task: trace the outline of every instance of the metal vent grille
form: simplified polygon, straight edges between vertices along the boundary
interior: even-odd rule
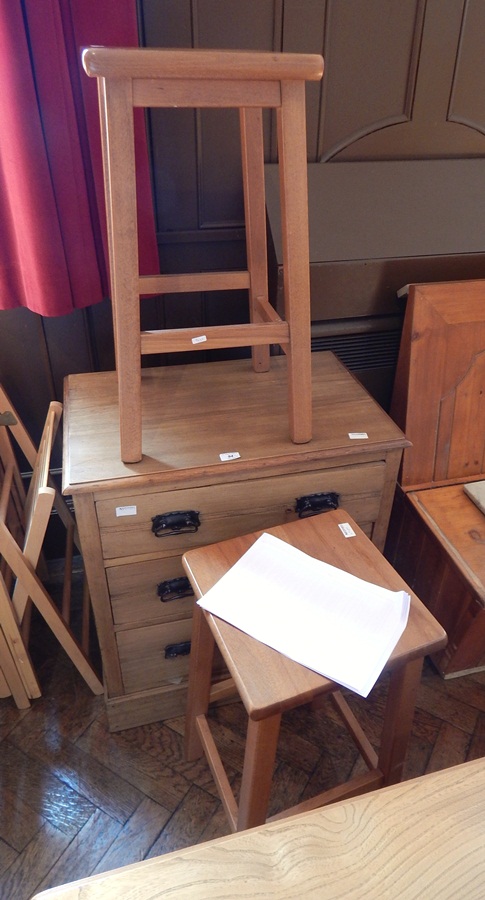
[[[357,334],[347,334],[320,336],[312,337],[312,351],[333,351],[348,369],[352,371],[381,368],[395,368],[398,356],[401,332],[398,328],[395,330]]]

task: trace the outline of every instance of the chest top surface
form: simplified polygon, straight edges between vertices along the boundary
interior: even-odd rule
[[[308,444],[292,444],[288,434],[286,361],[284,357],[272,358],[270,372],[253,373],[250,360],[242,360],[144,369],[142,379],[143,459],[137,464],[124,464],[120,458],[118,398],[116,372],[107,372],[72,375],[66,378],[64,411],[64,489],[66,493],[145,486],[175,486],[181,481],[220,478],[231,467],[227,479],[247,477],[255,469],[261,474],[265,467],[290,471],[296,466],[335,456],[351,461],[372,450],[401,448],[408,443],[399,428],[331,352],[312,354],[314,436]]]

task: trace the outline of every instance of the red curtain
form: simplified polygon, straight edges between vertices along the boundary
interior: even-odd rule
[[[97,302],[108,295],[106,233],[96,80],[88,78],[82,70],[80,48],[93,44],[109,46],[137,46],[136,0],[0,0],[0,310],[25,307],[45,316],[61,315]],[[140,268],[143,274],[158,273],[158,258],[143,119],[137,123],[137,149],[139,161]]]

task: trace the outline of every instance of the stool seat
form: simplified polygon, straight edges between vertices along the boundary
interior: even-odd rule
[[[211,631],[229,669],[240,697],[249,716],[257,721],[272,713],[281,712],[310,702],[318,695],[334,688],[334,683],[246,634],[217,617],[211,615],[210,620]],[[260,676],[264,671],[264,679]]]
[[[385,670],[390,672],[390,682],[379,753],[374,750],[340,692],[339,685],[284,656],[196,605],[194,615],[185,739],[186,757],[193,760],[205,752],[221,796],[232,831],[263,824],[266,818],[281,718],[285,711],[310,703],[317,706],[321,698],[329,694],[358,746],[369,770],[344,784],[285,811],[285,815],[314,808],[325,803],[399,781],[401,777],[424,656],[446,645],[446,633],[347,513],[341,509],[267,530],[271,533],[310,555],[391,590],[407,590],[412,597],[407,627],[391,655]],[[237,691],[248,715],[248,729],[239,806],[234,798],[208,725],[207,713],[210,700],[221,697],[232,688]],[[246,551],[262,532],[257,532],[209,546],[190,550],[183,556],[183,564],[197,597],[204,595]],[[211,687],[212,660],[216,644],[232,677],[229,685]],[[356,536],[346,539],[338,526],[349,523]]]

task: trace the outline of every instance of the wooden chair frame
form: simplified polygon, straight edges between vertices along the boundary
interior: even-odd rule
[[[0,454],[3,476],[0,498],[0,557],[2,564],[0,575],[0,665],[3,673],[0,679],[0,694],[6,696],[11,692],[18,706],[27,707],[31,699],[40,696],[40,688],[32,666],[20,627],[31,599],[70,658],[94,693],[103,693],[103,687],[87,656],[49,595],[36,571],[50,515],[56,498],[64,518],[69,517],[69,538],[73,538],[75,529],[69,510],[55,488],[50,483],[50,461],[53,443],[62,413],[62,404],[54,402],[50,404],[38,451],[15,413],[5,392],[0,387],[0,404],[7,407],[7,413],[2,413],[3,422],[14,434],[27,458],[34,465],[29,491],[25,494],[11,444],[4,428],[0,427]],[[12,508],[15,512],[12,528]]]
[[[306,443],[312,436],[309,257],[305,101],[305,80],[320,80],[323,72],[323,58],[313,55],[221,51],[90,48],[82,52],[86,74],[98,78],[106,194],[116,358],[119,388],[121,457],[124,462],[138,462],[142,456],[141,395],[141,354],[252,346],[254,371],[268,371],[271,344],[279,344],[287,356],[290,435],[294,443]],[[133,114],[134,107],[238,108],[240,120],[248,270],[242,271],[139,276]],[[249,290],[250,323],[140,332],[140,295],[242,289]],[[264,109],[276,109],[284,260],[284,321],[268,301],[263,130]]]
[[[11,471],[11,488],[7,491],[7,479],[4,479],[3,489],[4,501],[14,505],[15,524],[11,519],[10,530],[13,524],[20,544],[25,536],[25,517],[31,507],[31,499],[36,483],[37,476],[32,479],[27,495],[9,436],[14,439],[34,472],[36,471],[39,452],[46,438],[45,429],[38,449],[35,445],[4,389],[0,384],[0,424],[7,427],[0,429],[0,469]],[[64,578],[62,600],[62,614],[65,621],[69,621],[71,609],[72,568],[75,548],[82,555],[81,546],[76,521],[48,470],[43,475],[43,480],[53,491],[53,506],[66,530]],[[90,599],[86,578],[83,590],[81,646],[88,653],[90,628]],[[24,639],[27,640],[29,628],[29,607],[19,587],[15,599],[16,611],[22,623]],[[32,558],[37,557],[36,570],[42,577],[47,577],[47,570],[41,554],[42,536],[37,553],[34,551]],[[7,584],[10,582],[11,573],[3,566]],[[62,413],[62,404],[56,404],[55,408],[58,412],[58,421]],[[45,447],[49,460],[52,447]],[[0,517],[2,513],[2,502],[0,498]]]

